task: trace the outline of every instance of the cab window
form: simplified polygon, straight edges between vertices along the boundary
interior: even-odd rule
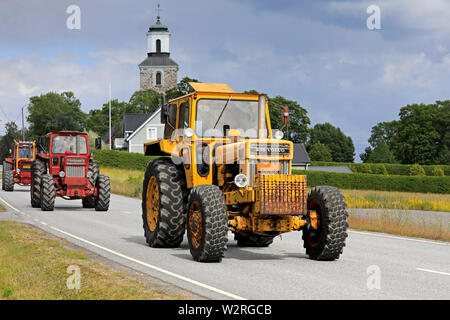
[[[181,129],[188,128],[189,126],[189,102],[187,101],[180,104],[180,110],[178,126]]]

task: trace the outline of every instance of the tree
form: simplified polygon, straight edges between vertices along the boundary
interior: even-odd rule
[[[87,123],[88,128],[96,133],[101,136],[109,132],[109,102],[103,103],[102,109],[94,109],[90,111]],[[116,133],[116,137],[121,136],[121,126],[123,119],[124,113],[141,113],[141,109],[137,107],[131,105],[125,102],[120,102],[116,99],[111,101],[111,125],[114,129]]]
[[[383,142],[380,142],[372,151],[369,146],[368,149],[370,149],[370,152],[368,152],[366,147],[366,153],[361,155],[361,160],[363,160],[363,162],[370,163],[396,163],[396,160],[393,153],[389,148],[387,144]]]
[[[332,156],[329,148],[325,145],[319,142],[317,142],[311,146],[309,153],[308,153],[311,160],[312,161],[320,161],[331,162],[332,160]]]
[[[364,153],[360,154],[360,157],[363,162],[376,162],[393,163],[397,162],[392,151],[392,140],[396,132],[398,124],[398,121],[393,121],[389,122],[381,122],[374,126],[371,130],[371,135],[368,141],[370,146],[366,148]],[[382,156],[382,152],[387,152],[384,160],[380,159],[380,156]],[[371,157],[371,155],[376,149],[375,155]],[[376,161],[373,157],[375,157]]]
[[[285,138],[292,141],[295,143],[305,143],[308,135],[308,125],[310,124],[310,120],[305,109],[300,106],[298,102],[291,100],[285,98],[281,96],[277,96],[274,98],[269,98],[268,104],[269,106],[269,113],[272,129],[281,129],[283,125],[281,121],[281,106],[285,105],[289,107],[290,122],[289,126],[284,129],[288,133]],[[260,94],[257,90],[249,90],[244,92],[248,94]]]
[[[10,150],[11,148],[11,151],[14,143],[14,140],[19,140],[22,138],[22,134],[19,130],[15,122],[9,122],[5,124],[5,126],[6,132],[4,136],[0,137],[0,160],[2,160],[10,156],[11,155]]]
[[[442,135],[445,134],[442,130],[445,125],[440,117],[445,117],[438,104],[432,104],[428,105],[422,104],[414,104],[401,108],[399,115],[400,119],[398,124],[396,133],[393,138],[393,150],[396,157],[401,163],[408,164],[412,163],[425,164],[435,164],[440,155],[440,151],[444,148]],[[448,132],[448,125],[446,130]]]
[[[189,85],[189,82],[201,82],[196,79],[191,78],[187,77],[184,77],[177,85],[176,87],[169,90],[165,93],[165,100],[168,101],[188,94],[194,92],[193,88]]]
[[[352,139],[344,134],[339,128],[335,127],[329,123],[325,123],[323,124],[316,124],[309,132],[310,137],[306,146],[309,153],[312,146],[318,142],[326,145],[330,149],[333,161],[336,162],[354,162],[355,148]]]
[[[150,89],[150,90],[137,91],[133,93],[129,101],[129,105],[134,108],[141,113],[145,113],[149,114],[154,112],[160,106],[163,104],[163,95],[155,91]]]
[[[32,137],[42,136],[50,132],[65,131],[82,131],[86,126],[86,114],[83,113],[81,109],[81,102],[76,98],[72,92],[64,92],[60,94],[54,92],[50,92],[43,95],[31,97],[28,109],[29,114],[27,120],[30,124],[29,130]]]

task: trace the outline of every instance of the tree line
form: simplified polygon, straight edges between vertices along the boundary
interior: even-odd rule
[[[435,164],[450,165],[450,100],[438,101],[433,104],[416,104],[408,105],[400,109],[399,116],[399,120],[395,120],[388,122],[381,122],[371,128],[371,135],[368,141],[369,145],[360,156],[361,160],[368,163],[388,163],[417,164],[430,165]]]

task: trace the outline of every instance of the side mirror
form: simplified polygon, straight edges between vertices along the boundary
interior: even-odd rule
[[[168,105],[162,105],[161,108],[161,122],[162,124],[166,124],[167,122],[167,116],[169,115],[168,110]]]
[[[95,149],[100,150],[101,150],[102,146],[102,139],[100,138],[96,138],[95,141]]]

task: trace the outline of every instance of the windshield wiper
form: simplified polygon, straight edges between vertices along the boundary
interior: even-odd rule
[[[224,112],[227,106],[232,98],[232,96],[230,96],[228,100],[222,110],[219,116],[219,117],[216,122],[213,128],[214,129],[215,129]]]

